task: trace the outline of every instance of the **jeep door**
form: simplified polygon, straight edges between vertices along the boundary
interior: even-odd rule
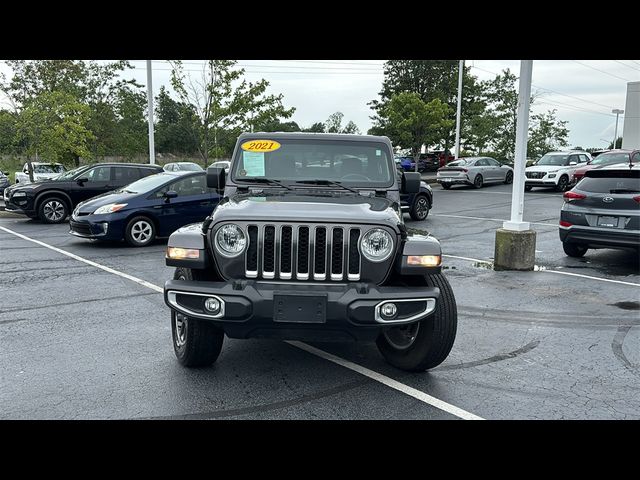
[[[159,203],[153,207],[158,212],[157,216],[159,221],[159,236],[167,236],[179,228],[190,223],[202,222],[213,210],[221,197],[206,187],[206,177],[204,173],[199,175],[191,175],[172,182],[155,193],[154,197]],[[175,191],[179,196],[169,199],[164,196],[167,191]]]

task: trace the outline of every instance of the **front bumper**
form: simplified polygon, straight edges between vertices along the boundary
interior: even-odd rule
[[[436,287],[382,287],[361,283],[335,285],[272,283],[245,280],[232,282],[201,282],[178,280],[170,280],[165,283],[164,292],[165,303],[174,311],[188,316],[210,321],[221,327],[230,338],[272,338],[293,340],[324,341],[374,340],[382,330],[390,326],[416,322],[432,314],[435,309],[440,292]],[[381,304],[394,301],[398,308],[396,320],[384,320],[380,311]],[[214,297],[223,303],[220,313],[216,316],[207,313],[203,306],[205,298]]]
[[[560,241],[565,242],[574,243],[586,245],[590,248],[629,248],[640,249],[640,232],[621,229],[614,229],[598,227],[580,227],[575,225],[570,227],[560,227],[559,230]]]
[[[95,216],[103,218],[90,219],[82,216],[78,217],[74,215],[69,219],[70,234],[81,238],[109,240],[122,240],[124,236],[123,230],[124,230],[123,220],[119,219],[105,219],[106,215]]]
[[[525,181],[525,186],[538,187],[556,187],[557,185],[556,181],[553,181],[556,179],[534,179],[526,178]]]

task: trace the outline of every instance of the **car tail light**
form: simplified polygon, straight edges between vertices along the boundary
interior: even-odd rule
[[[579,193],[571,191],[568,191],[563,194],[564,201],[569,202],[575,200],[579,200],[587,198],[586,197],[586,195]]]
[[[640,203],[640,196],[636,196],[632,198],[637,202]]]
[[[562,220],[560,220],[559,225],[563,227],[568,227],[572,226],[572,223]]]

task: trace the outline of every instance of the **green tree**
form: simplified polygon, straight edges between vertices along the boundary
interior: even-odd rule
[[[256,83],[248,82],[243,78],[245,69],[235,69],[236,61],[228,60],[209,60],[197,79],[186,75],[180,61],[172,61],[171,83],[180,101],[193,107],[198,120],[196,127],[197,135],[197,150],[205,166],[212,155],[215,159],[228,153],[228,146],[221,145],[220,136],[224,131],[243,130],[252,130],[254,125],[262,124],[281,118],[289,118],[295,109],[286,109],[282,103],[283,95],[267,95],[266,90],[269,84],[264,78]]]
[[[304,132],[319,133],[324,133],[325,131],[325,124],[321,122],[316,122],[309,127],[305,129],[303,129]]]
[[[622,145],[623,137],[619,137],[616,139],[615,146],[614,148],[613,142],[610,142],[608,148],[609,149],[618,149],[622,148]]]
[[[0,110],[0,153],[9,154],[14,153],[17,147],[16,140],[17,115],[11,111],[5,110]]]
[[[432,145],[442,138],[443,132],[451,128],[454,121],[450,118],[451,114],[450,107],[438,99],[434,99],[427,103],[423,101],[417,93],[404,92],[394,96],[379,109],[379,115],[374,126],[368,133],[373,134],[383,134],[388,136],[396,146],[409,149],[416,162],[416,170],[421,149],[423,145]]]
[[[256,131],[273,132],[300,132],[301,130],[299,126],[295,121],[283,122],[277,119],[258,124],[254,127]]]
[[[556,109],[543,113],[532,115],[530,120],[529,133],[527,147],[527,156],[534,158],[541,156],[550,151],[558,150],[568,146],[568,139],[569,131],[566,126],[568,122],[556,119]]]
[[[197,152],[198,144],[198,136],[197,125],[199,121],[193,109],[190,105],[186,105],[171,98],[164,85],[156,97],[156,110],[155,141],[157,151],[163,153],[186,154],[193,154]]]
[[[37,158],[42,157],[50,161],[62,161],[67,163],[71,160],[77,160],[80,156],[87,157],[91,156],[88,145],[93,136],[87,127],[90,111],[87,105],[79,102],[70,94],[57,91],[39,93],[37,97],[29,99],[23,107],[18,118],[16,133],[18,143],[22,145],[29,165],[33,157]]]
[[[361,132],[357,126],[353,121],[349,121],[346,126],[342,127],[342,121],[345,115],[341,112],[335,112],[328,117],[327,121],[323,124],[324,132],[329,133],[359,134]]]

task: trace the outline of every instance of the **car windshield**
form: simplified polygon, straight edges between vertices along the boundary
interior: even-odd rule
[[[143,178],[121,188],[120,190],[129,193],[147,193],[157,188],[162,186],[169,181],[178,177],[168,174],[158,173]]]
[[[294,139],[284,138],[277,142],[270,140],[246,140],[236,152],[231,174],[233,180],[242,183],[250,183],[253,178],[271,179],[287,183],[319,181],[339,182],[345,185],[370,188],[391,186],[394,180],[393,173],[395,169],[390,150],[385,143],[373,141]]]
[[[465,166],[471,163],[473,160],[462,159],[458,159],[458,160],[448,163],[447,166],[454,166],[452,167],[461,166]]]
[[[582,191],[596,193],[640,193],[640,178],[624,177],[584,177],[578,184],[576,188]]]
[[[59,164],[44,164],[40,165],[33,165],[34,173],[41,173],[45,174],[50,173],[64,173],[65,169],[63,165]]]
[[[178,164],[179,170],[184,171],[200,171],[204,170],[198,165],[194,163],[180,163],[182,164]]]
[[[62,180],[73,179],[76,175],[85,171],[92,166],[88,165],[85,165],[65,172],[54,178],[57,180]]]
[[[604,165],[629,162],[629,153],[605,153],[600,155],[595,159],[591,163],[591,165]]]
[[[544,165],[561,166],[565,166],[569,165],[569,154],[545,154],[535,165]]]

